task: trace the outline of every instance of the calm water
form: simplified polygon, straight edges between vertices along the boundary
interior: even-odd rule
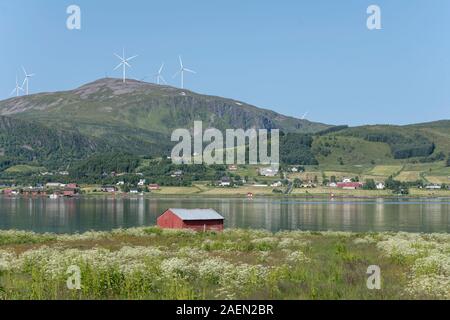
[[[154,225],[158,216],[168,208],[214,208],[226,218],[226,227],[267,229],[272,231],[285,230],[332,230],[361,232],[366,231],[448,232],[450,229],[450,199],[416,200],[395,200],[379,199],[362,201],[348,200],[315,201],[288,199],[259,198],[253,200],[243,199],[175,199],[171,198],[149,199],[138,198],[132,199],[97,198],[63,199],[54,200],[48,199],[36,199],[4,198],[0,197],[0,229],[30,230],[38,232],[72,233],[93,230],[108,230],[119,228]]]

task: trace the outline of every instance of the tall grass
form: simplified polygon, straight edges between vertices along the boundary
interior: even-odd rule
[[[222,233],[196,233],[188,231],[176,231],[153,228],[138,228],[105,232],[92,232],[79,235],[42,235],[14,231],[0,232],[0,299],[398,299],[431,298],[450,299],[448,279],[449,263],[449,235],[373,234],[357,234],[337,232],[284,232],[274,233],[258,230],[227,230]],[[382,290],[367,290],[367,266],[379,265],[382,271]],[[77,265],[81,271],[81,290],[69,290],[66,285],[68,266]]]

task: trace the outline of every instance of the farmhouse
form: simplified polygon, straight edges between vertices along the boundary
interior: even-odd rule
[[[335,188],[339,187],[338,186],[337,183],[333,182],[332,182],[328,184],[328,187]]]
[[[380,182],[376,184],[376,189],[379,190],[384,190],[386,188],[384,183]]]
[[[267,168],[261,168],[260,167],[259,172],[261,176],[269,177],[273,177],[277,175],[278,174],[278,170],[275,168],[269,167]]]
[[[231,179],[228,177],[223,177],[219,183],[219,186],[222,187],[230,187],[232,183]]]
[[[272,183],[271,186],[272,187],[282,187],[283,185],[281,181],[277,181],[279,182]]]
[[[162,228],[171,229],[190,229],[196,231],[208,231],[206,230],[222,231],[224,227],[224,217],[223,217],[213,209],[167,209],[157,220],[157,225]]]
[[[160,186],[157,184],[150,184],[148,187],[149,190],[154,190],[152,191],[160,190]]]
[[[115,193],[117,190],[117,188],[113,186],[102,186],[101,189],[102,192],[109,193]]]
[[[355,190],[360,188],[363,187],[363,183],[357,182],[342,182],[337,184],[338,188],[339,188],[347,190]]]

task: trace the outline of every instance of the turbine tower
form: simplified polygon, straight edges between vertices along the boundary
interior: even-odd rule
[[[12,91],[10,95],[12,96],[15,92],[17,98],[20,94],[20,91],[23,91],[23,88],[19,86],[18,78],[16,75],[16,85],[14,89]]]
[[[162,70],[163,72],[164,66],[165,64],[163,63],[160,68],[157,74],[155,74],[156,80],[158,85],[160,85],[161,81],[163,82],[161,83],[167,84],[167,83],[162,75]]]
[[[121,62],[113,69],[115,70],[119,69],[121,66],[123,69],[123,83],[126,83],[126,67],[132,68],[131,67],[131,66],[129,63],[129,62],[139,56],[136,55],[128,58],[126,58],[125,53],[125,49],[123,49],[123,55],[121,56],[117,55],[119,54],[114,53],[114,54]]]
[[[184,67],[181,56],[179,56],[180,68],[180,70],[174,75],[174,79],[179,73],[181,76],[181,89],[184,89],[184,73],[186,72],[194,74],[196,74],[196,72],[187,68]]]
[[[26,84],[25,90],[25,94],[28,95],[29,93],[29,79],[35,76],[35,74],[28,74],[24,67],[22,65],[22,69],[24,73],[25,77],[24,82],[23,80],[22,89]]]

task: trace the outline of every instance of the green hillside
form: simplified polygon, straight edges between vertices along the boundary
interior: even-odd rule
[[[369,177],[375,177],[395,174],[404,179],[418,178],[430,181],[437,181],[448,174],[447,160],[450,154],[450,120],[404,126],[394,126],[382,125],[353,127],[328,125],[287,117],[272,111],[255,107],[235,100],[199,94],[185,90],[130,80],[125,85],[119,79],[102,79],[70,91],[38,94],[0,101],[0,172],[8,169],[7,173],[36,172],[44,168],[91,167],[90,160],[109,152],[139,156],[151,156],[158,157],[169,155],[173,145],[170,139],[171,132],[178,128],[192,128],[194,121],[203,120],[204,128],[211,127],[223,130],[231,128],[276,128],[282,130],[280,155],[283,164],[317,166],[316,170],[331,175],[335,172],[354,172]]]
[[[323,135],[323,134],[316,136],[313,146],[313,153],[321,164],[384,164],[407,163],[428,163],[442,161],[450,154],[450,121],[442,121],[426,124],[403,126],[390,126],[386,125],[366,126],[350,128],[344,128],[338,131]]]
[[[222,130],[232,128],[263,128],[268,129],[277,128],[287,132],[312,133],[326,129],[330,126],[284,116],[269,110],[262,109],[234,100],[197,94],[186,90],[182,90],[167,86],[162,86],[131,80],[124,85],[120,79],[102,79],[71,91],[54,93],[48,93],[16,98],[0,102],[0,114],[47,124],[53,127],[75,129],[84,134],[102,139],[126,151],[141,154],[156,154],[167,153],[171,148],[170,135],[173,130],[179,128],[192,128],[195,120],[202,120],[205,126],[217,128]]]
[[[72,163],[85,158],[97,152],[104,152],[111,149],[107,144],[97,139],[87,137],[77,132],[51,128],[32,122],[0,116],[0,171],[19,164],[29,164],[39,166],[41,165],[52,168],[64,167],[68,166]],[[29,166],[17,166],[13,172],[22,171]]]

